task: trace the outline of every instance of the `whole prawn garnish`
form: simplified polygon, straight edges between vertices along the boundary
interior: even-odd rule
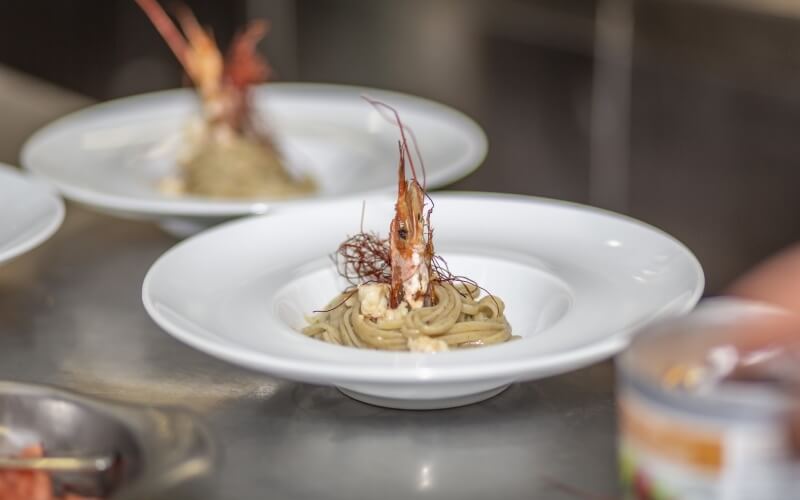
[[[410,180],[406,179],[405,163],[406,153],[402,144],[400,148],[398,196],[395,206],[395,215],[390,224],[391,288],[390,295],[390,306],[396,308],[400,303],[404,299],[412,309],[431,304],[431,263],[433,255],[432,239],[427,235],[427,220],[424,213],[425,207],[425,191],[414,175]]]
[[[434,252],[433,232],[430,220],[434,204],[426,192],[425,168],[413,131],[402,123],[396,110],[385,103],[364,97],[384,118],[398,126],[400,132],[397,199],[388,238],[382,238],[376,233],[363,231],[363,212],[361,231],[350,237],[340,245],[334,257],[340,274],[352,285],[351,293],[356,293],[360,285],[377,284],[388,286],[389,306],[394,310],[406,302],[411,309],[434,305],[436,301],[433,283],[459,283],[484,290],[471,279],[451,273],[445,260]],[[411,138],[415,157],[420,163],[415,165],[406,135]]]
[[[259,40],[265,36],[268,30],[268,24],[262,20],[253,21],[235,37],[225,58],[221,53],[211,33],[203,29],[188,8],[182,6],[176,11],[182,33],[156,0],[136,0],[178,59],[200,95],[205,119],[212,126],[226,126],[238,134],[266,139],[265,135],[258,129],[252,118],[250,98],[250,86],[265,81],[270,77],[271,69],[267,62],[258,55],[255,48]]]
[[[431,227],[429,221],[432,207],[428,205],[424,181],[420,182],[417,176],[417,169],[413,161],[406,136],[406,132],[410,132],[403,124],[396,110],[388,105],[365,97],[378,111],[389,111],[400,132],[399,148],[398,190],[394,217],[390,223],[389,242],[390,268],[391,272],[389,301],[392,308],[396,308],[404,301],[413,309],[432,304],[431,281],[433,277],[432,261],[434,254]],[[413,141],[424,177],[424,167],[412,134]],[[406,161],[409,165],[411,174],[410,179],[406,178]]]
[[[345,298],[330,309],[315,312],[328,312],[342,305],[364,285],[379,285],[387,287],[389,308],[396,309],[405,303],[412,309],[435,305],[437,300],[433,285],[442,283],[459,284],[491,294],[472,279],[452,273],[446,261],[434,252],[433,231],[430,221],[433,208],[433,203],[426,190],[425,168],[414,133],[403,124],[396,110],[385,103],[363,96],[385,119],[397,126],[400,132],[397,200],[388,238],[383,238],[374,232],[365,232],[363,226],[363,210],[361,231],[347,238],[339,247],[333,257],[339,272],[352,286],[345,294]],[[409,135],[419,166],[415,165],[406,135]],[[421,174],[422,180],[417,175],[418,169]],[[408,164],[410,176],[405,168]]]

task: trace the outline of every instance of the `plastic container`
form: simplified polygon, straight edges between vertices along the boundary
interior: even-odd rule
[[[637,335],[629,347],[618,359],[619,458],[624,499],[664,499],[783,500],[800,498],[800,467],[789,439],[789,413],[797,404],[796,392],[783,386],[762,382],[734,382],[720,376],[737,362],[738,353],[732,342],[732,328],[776,312],[758,304],[726,299],[716,299],[704,303],[690,316],[663,322]]]

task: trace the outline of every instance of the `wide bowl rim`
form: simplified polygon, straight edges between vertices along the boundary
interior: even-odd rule
[[[553,373],[565,367],[584,366],[616,354],[626,346],[638,325],[609,333],[605,338],[565,353],[550,355],[545,359],[485,362],[477,366],[473,363],[454,366],[440,366],[436,368],[415,369],[394,366],[390,369],[358,366],[345,369],[337,365],[321,365],[318,361],[288,359],[262,352],[253,352],[230,343],[204,341],[184,332],[182,328],[161,314],[152,296],[151,285],[164,262],[198,238],[212,237],[233,227],[253,223],[254,217],[222,224],[179,243],[159,257],[146,274],[142,287],[142,298],[145,309],[158,326],[178,340],[198,350],[241,366],[300,380],[333,380],[337,383],[373,382],[378,383],[401,383],[462,382],[490,380],[517,380],[534,373]],[[691,311],[702,296],[705,284],[702,267],[696,257],[683,243],[658,228],[624,215],[575,203],[530,196],[492,193],[456,192],[435,193],[435,198],[467,199],[480,201],[497,200],[553,205],[572,210],[589,211],[599,215],[625,221],[647,231],[654,232],[667,240],[681,252],[691,267],[696,281],[691,293],[672,308],[671,314],[682,315]],[[393,356],[417,357],[426,355],[413,353],[392,353]],[[467,353],[449,352],[448,356],[463,356]],[[478,351],[495,348],[490,346],[470,351]],[[328,346],[343,349],[353,349],[339,346]],[[386,354],[375,351],[376,355]]]

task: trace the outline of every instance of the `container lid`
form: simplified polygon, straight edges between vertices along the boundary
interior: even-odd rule
[[[745,353],[737,346],[736,337],[749,322],[753,324],[785,313],[775,307],[759,303],[729,298],[705,300],[690,316],[666,320],[646,329],[636,336],[627,350],[618,359],[622,386],[631,386],[657,400],[672,406],[691,408],[708,414],[741,418],[783,418],[790,407],[796,403],[796,394],[780,384],[761,381],[745,380],[734,375],[742,372],[741,368],[781,357],[782,353],[771,347]],[[797,370],[797,365],[793,363],[792,370]]]

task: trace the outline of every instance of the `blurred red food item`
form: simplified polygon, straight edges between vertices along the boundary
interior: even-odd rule
[[[0,470],[0,500],[101,500],[96,498],[85,497],[73,494],[69,494],[59,497],[54,494],[52,479],[48,473],[40,471],[30,471]],[[38,444],[25,448],[19,456],[23,458],[36,458],[45,456],[42,445]]]

